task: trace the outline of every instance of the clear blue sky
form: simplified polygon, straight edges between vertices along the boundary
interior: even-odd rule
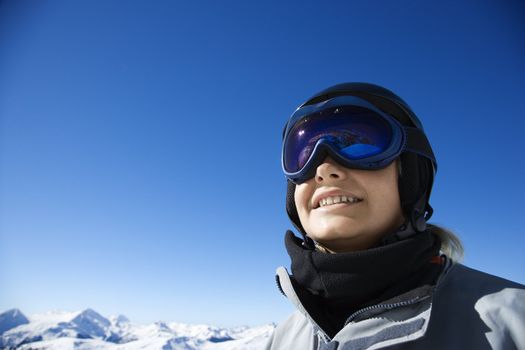
[[[318,1],[11,1],[0,3],[0,311],[16,306],[28,314],[54,309],[75,310],[91,307],[104,314],[123,313],[136,322],[169,321],[209,323],[220,325],[260,324],[284,319],[292,309],[274,286],[275,267],[290,264],[283,243],[284,231],[291,226],[284,211],[285,181],[280,168],[280,141],[283,124],[299,103],[320,89],[344,81],[367,81],[387,86],[404,98],[422,119],[440,165],[431,201],[435,211],[432,221],[457,231],[466,246],[466,264],[525,284],[524,185],[525,5],[520,1]]]

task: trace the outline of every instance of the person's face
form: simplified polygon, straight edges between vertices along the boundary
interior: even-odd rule
[[[398,183],[397,160],[384,169],[376,170],[362,170],[346,168],[328,157],[317,167],[315,176],[302,184],[296,186],[295,193],[295,202],[300,220],[308,236],[333,252],[353,251],[367,249],[377,244],[383,236],[395,230],[404,222],[399,196]]]

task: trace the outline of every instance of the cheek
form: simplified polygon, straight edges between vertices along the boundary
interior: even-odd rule
[[[378,191],[376,193],[376,200],[371,202],[375,203],[376,208],[376,212],[389,217],[392,216],[398,216],[401,211],[401,206],[397,183],[393,183],[389,186],[385,186],[381,188],[377,187]]]
[[[294,195],[294,199],[295,205],[300,216],[307,211],[307,190],[306,185],[302,184],[297,186],[296,187]]]
[[[378,201],[377,202],[381,212],[385,212],[384,213],[397,211],[397,209],[399,206],[399,200],[397,196],[392,191],[388,192],[384,191],[386,192],[381,193],[381,194]]]
[[[379,203],[383,205],[391,204],[398,196],[397,192],[397,188],[392,185],[389,185],[385,186],[378,186],[374,189],[377,189],[376,194],[376,195],[379,199]]]
[[[400,197],[399,195],[397,178],[394,173],[390,174],[384,174],[390,176],[383,176],[370,184],[369,188],[371,189],[369,193],[370,197],[370,205],[373,205],[377,210],[384,211],[397,211],[400,206]]]

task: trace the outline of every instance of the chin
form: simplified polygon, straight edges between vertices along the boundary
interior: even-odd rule
[[[347,252],[367,249],[374,245],[376,238],[374,236],[357,226],[354,221],[350,224],[346,223],[346,225],[333,225],[321,227],[312,227],[313,230],[310,230],[308,236],[323,246],[334,252]],[[347,230],[350,226],[353,230]]]
[[[325,220],[320,221],[315,227],[317,235],[326,239],[337,239],[352,238],[359,234],[361,230],[359,226],[359,221],[345,217],[333,217]]]
[[[342,228],[326,228],[321,230],[317,230],[315,234],[309,236],[320,243],[326,242],[328,245],[330,242],[334,242],[354,239],[359,236],[358,232],[345,230]]]

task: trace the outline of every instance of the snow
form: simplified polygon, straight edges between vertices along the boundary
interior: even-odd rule
[[[53,323],[54,324],[62,322],[68,322],[80,314],[82,311],[71,312],[54,310],[55,311],[50,311],[45,313],[39,314],[33,314],[28,317],[31,322]]]
[[[62,350],[69,349],[82,350],[86,349],[105,350],[137,350],[141,349],[162,350],[213,350],[262,349],[275,328],[273,324],[250,328],[246,327],[224,328],[207,325],[192,325],[173,322],[169,323],[160,322],[144,325],[135,324],[123,315],[113,316],[106,318],[92,309],[74,312],[54,311],[28,316],[29,323],[21,324],[10,329],[0,335],[0,348],[12,348],[30,350]],[[9,316],[13,315],[13,309],[3,314]],[[25,317],[21,312],[17,310],[21,316]]]
[[[17,309],[12,309],[0,314],[0,335],[9,330],[19,326],[25,324],[29,323],[29,320]]]

